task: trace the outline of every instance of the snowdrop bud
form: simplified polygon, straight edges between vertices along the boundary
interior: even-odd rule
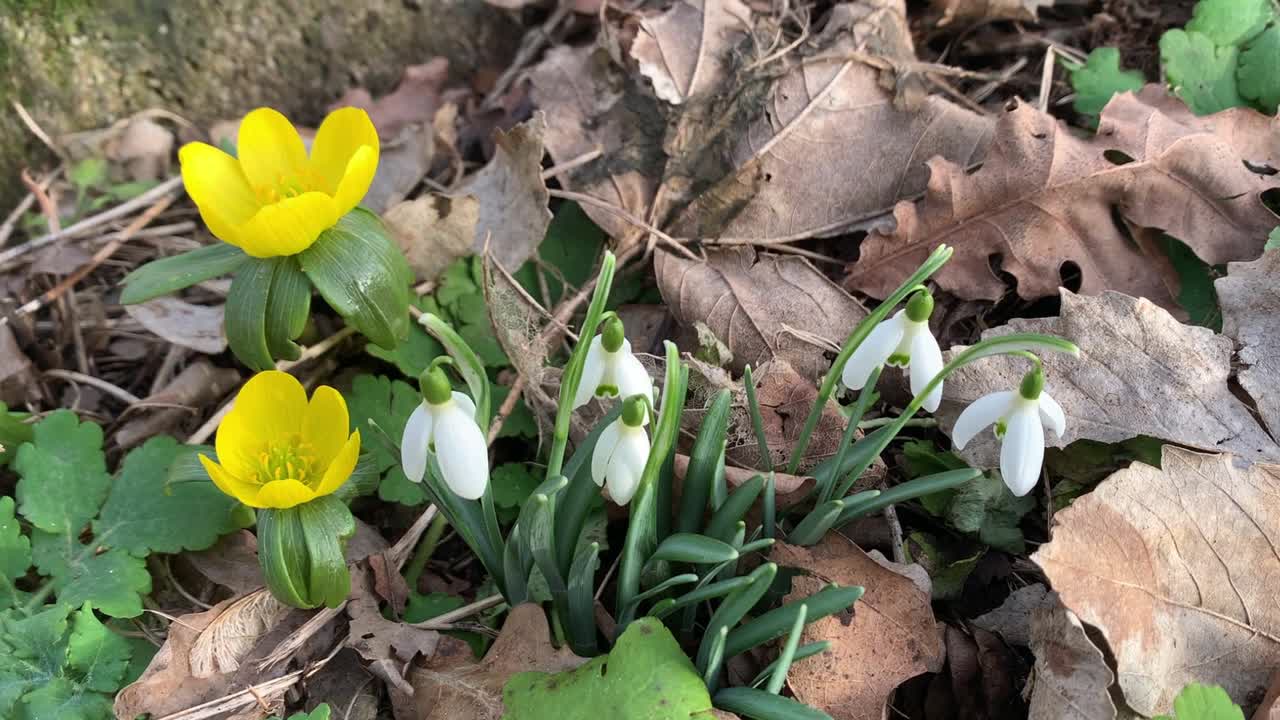
[[[604,321],[601,336],[601,344],[605,351],[612,353],[618,352],[625,341],[625,329],[621,320],[615,315],[611,315]]]
[[[437,405],[441,404],[449,400],[452,394],[452,386],[443,369],[436,364],[421,373],[419,380],[420,390],[426,402]]]
[[[1019,393],[1021,397],[1027,400],[1037,400],[1041,395],[1044,385],[1044,375],[1041,367],[1038,363],[1034,368],[1025,375],[1020,384]]]
[[[635,395],[625,400],[623,405],[622,418],[623,423],[630,427],[640,427],[646,424],[647,416],[647,409],[645,399],[643,395]]]
[[[926,290],[921,290],[913,295],[907,304],[906,311],[907,318],[913,322],[927,322],[931,317],[934,307],[934,301],[931,294]]]

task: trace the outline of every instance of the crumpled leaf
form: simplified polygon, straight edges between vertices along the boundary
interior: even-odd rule
[[[502,691],[508,680],[515,674],[528,671],[557,672],[577,667],[587,661],[573,654],[566,645],[557,649],[550,643],[550,631],[543,608],[534,604],[523,604],[511,609],[499,636],[482,661],[473,661],[471,649],[464,641],[446,637],[441,639],[434,656],[428,659],[425,666],[411,669],[409,678],[413,686],[418,719],[423,720],[452,720],[457,717],[478,720],[499,720],[503,714]]]
[[[1193,10],[1193,16],[1186,26],[1187,31],[1201,33],[1218,46],[1238,45],[1248,40],[1260,31],[1273,16],[1272,6],[1269,0],[1198,0]]]
[[[498,130],[494,132],[495,154],[486,166],[465,180],[448,195],[453,198],[474,197],[479,204],[479,219],[475,226],[472,247],[477,254],[489,253],[508,271],[515,272],[535,250],[544,237],[552,216],[547,206],[549,195],[541,175],[541,160],[544,153],[543,137],[547,130],[547,122],[543,113],[536,113],[532,119],[507,131]]]
[[[900,566],[883,559],[877,552],[868,554],[837,533],[829,533],[814,547],[799,547],[779,542],[770,556],[780,565],[804,569],[811,574],[794,577],[789,601],[806,597],[832,581],[844,586],[865,586],[866,592],[851,612],[822,618],[806,626],[801,643],[829,640],[831,649],[791,668],[787,681],[797,699],[842,720],[882,717],[888,697],[900,683],[921,673],[940,671],[943,661],[943,645],[931,607],[927,576],[919,566]]]
[[[1280,282],[1280,252],[1270,251],[1254,262],[1228,264],[1228,276],[1214,282],[1223,315],[1223,334],[1235,340],[1238,346],[1236,372],[1240,384],[1253,399],[1263,422],[1275,437],[1280,431]]]
[[[368,571],[356,571],[352,577],[352,587],[346,610],[351,622],[349,645],[371,664],[370,669],[398,690],[411,695],[415,691],[404,677],[407,670],[419,654],[429,659],[434,653],[440,636],[436,631],[418,628],[406,623],[386,619],[381,612],[377,595],[373,592],[373,580]]]
[[[391,207],[383,214],[382,219],[406,257],[417,278],[424,280],[434,280],[456,260],[471,254],[480,213],[479,203],[474,197],[448,198],[437,195],[425,194],[411,200],[406,200]]]
[[[396,138],[405,127],[431,123],[440,104],[440,96],[448,79],[449,61],[443,57],[436,57],[422,64],[406,66],[396,87],[391,93],[382,96],[375,100],[370,92],[362,87],[351,88],[329,107],[331,111],[344,106],[352,106],[364,109],[377,129],[380,137],[385,140]]]
[[[619,720],[711,720],[711,700],[705,684],[693,664],[661,621],[653,618],[642,618],[628,626],[609,653],[595,658],[575,669],[554,673],[531,671],[512,676],[505,686],[503,698],[505,720],[595,720],[603,707],[610,709],[609,717]]]
[[[227,339],[223,328],[224,306],[205,306],[192,304],[175,297],[166,296],[138,304],[125,305],[125,311],[145,328],[168,342],[206,354],[219,354],[227,349]]]
[[[780,241],[835,234],[888,211],[896,200],[923,191],[926,175],[919,162],[937,154],[968,164],[980,159],[990,136],[990,121],[939,98],[918,99],[919,111],[897,110],[893,93],[882,88],[882,71],[913,60],[902,0],[868,0],[838,6],[815,42],[831,62],[817,62],[792,54],[755,66],[748,34],[774,35],[773,18],[750,14],[739,0],[678,2],[663,15],[646,18],[631,51],[642,77],[626,77],[604,50],[558,48],[532,71],[534,99],[548,114],[547,148],[556,162],[569,161],[599,147],[604,156],[560,177],[564,183],[681,236]],[[585,204],[586,212],[613,237],[624,240],[645,234],[616,212]],[[877,65],[850,57],[855,53]]]
[[[1280,449],[1228,386],[1232,362],[1232,342],[1207,329],[1179,324],[1169,313],[1146,300],[1109,292],[1093,298],[1062,291],[1062,311],[1058,318],[1015,321],[982,334],[989,337],[1018,332],[1041,332],[1069,339],[1081,349],[1080,358],[1054,353],[1043,356],[1047,392],[1063,407],[1067,420],[1063,438],[1046,431],[1047,446],[1063,447],[1080,438],[1112,443],[1143,435],[1210,451],[1230,451],[1247,461],[1280,459]],[[990,392],[1016,389],[1028,366],[1024,359],[1003,357],[985,358],[954,373],[944,386],[944,402],[937,415],[943,428],[949,433],[962,407]],[[981,432],[961,454],[977,466],[994,467],[999,449],[992,432]]]
[[[193,677],[202,679],[236,671],[245,657],[263,636],[285,615],[290,612],[290,608],[276,600],[266,588],[260,588],[228,604],[199,634],[190,650],[189,661]]]
[[[1031,642],[1031,631],[1032,613],[1045,603],[1049,590],[1043,585],[1037,583],[1013,590],[1000,606],[972,620],[971,624],[997,634],[1013,645],[1027,647]]]
[[[809,380],[820,378],[830,366],[825,354],[842,343],[867,313],[853,297],[829,280],[807,260],[796,255],[759,254],[751,247],[707,249],[705,262],[697,262],[675,253],[658,252],[653,263],[659,288],[673,315],[684,324],[704,323],[733,354],[731,367],[739,373],[747,363],[757,369],[770,360],[784,361]]]
[[[1274,501],[1280,491],[1280,467],[1256,464],[1240,470],[1232,456],[1202,454],[1166,445],[1160,469],[1139,463],[1120,471],[1057,515],[1052,542],[1042,546],[1032,558],[1045,572],[1067,608],[1101,632],[1114,655],[1119,686],[1129,707],[1148,717],[1169,708],[1184,685],[1193,681],[1221,684],[1238,703],[1267,683],[1272,670],[1280,664],[1280,606],[1275,605],[1271,579],[1280,576],[1280,557],[1274,552],[1280,537],[1280,515]]]
[[[1015,20],[1034,21],[1038,19],[1038,10],[1042,7],[1052,6],[1057,0],[933,0],[932,4],[935,9],[944,13],[938,25],[946,25],[956,20],[970,22],[994,20]]]
[[[110,482],[102,449],[103,435],[100,427],[91,422],[80,423],[71,410],[57,410],[35,425],[33,442],[20,446],[14,467],[20,476],[15,493],[20,513],[36,527],[46,532],[76,534],[96,515],[107,493]]]
[[[1274,120],[1242,107],[1201,119],[1169,107],[1168,99],[1155,89],[1135,95],[1127,93],[1114,97],[1102,113],[1098,135],[1083,140],[1053,118],[1021,102],[1014,103],[997,122],[996,140],[983,167],[970,175],[959,165],[936,158],[931,161],[930,191],[920,203],[898,203],[895,230],[868,235],[844,285],[883,298],[941,242],[956,247],[955,257],[932,278],[942,287],[966,299],[999,299],[1006,291],[1005,282],[991,271],[991,255],[1000,255],[999,268],[1017,278],[1017,294],[1029,300],[1055,293],[1067,262],[1080,267],[1082,294],[1093,295],[1108,289],[1148,298],[1164,307],[1175,308],[1176,273],[1161,266],[1159,248],[1135,246],[1111,218],[1113,208],[1136,227],[1157,227],[1182,240],[1207,264],[1255,258],[1276,221],[1259,196],[1277,183],[1265,168],[1280,166],[1273,140]]]
[[[1116,708],[1108,690],[1115,678],[1103,654],[1088,638],[1078,617],[1064,606],[1055,594],[1050,594],[1031,614],[1030,646],[1036,658],[1030,705],[1029,720],[1107,720],[1116,717]]]

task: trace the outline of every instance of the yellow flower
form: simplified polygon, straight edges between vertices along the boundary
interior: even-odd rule
[[[289,508],[334,492],[350,477],[358,459],[360,440],[358,431],[347,435],[349,418],[345,401],[337,391],[327,386],[318,387],[308,402],[305,390],[292,375],[275,370],[257,373],[238,394],[231,411],[219,426],[216,438],[217,463],[202,454],[200,460],[216,486],[225,493],[254,508]]]
[[[328,115],[316,133],[309,158],[296,128],[280,112],[262,107],[247,114],[239,127],[236,158],[210,145],[194,141],[182,147],[179,156],[185,187],[211,232],[220,239],[238,247],[256,258],[298,254],[312,245],[320,234],[361,202],[373,179],[379,158],[379,138],[366,112],[347,106]]]

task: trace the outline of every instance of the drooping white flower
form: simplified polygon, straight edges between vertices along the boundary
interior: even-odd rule
[[[906,308],[876,326],[849,358],[842,371],[842,383],[854,391],[862,389],[874,371],[886,364],[908,368],[911,392],[918,395],[943,367],[942,352],[927,324],[933,308],[933,298],[925,291],[914,294]],[[943,383],[939,383],[923,402],[924,410],[935,412],[940,404]]]
[[[591,340],[584,363],[581,379],[575,394],[573,408],[579,408],[596,395],[626,398],[638,394],[645,395],[652,402],[654,396],[653,381],[642,364],[631,352],[631,346],[624,336],[622,323],[615,317],[610,317],[604,323],[603,331]]]
[[[633,497],[637,489],[650,452],[650,440],[645,426],[648,420],[645,404],[633,396],[624,407],[623,414],[605,428],[598,439],[592,456],[591,475],[598,486],[607,487],[609,495],[617,505],[626,505]]]
[[[408,418],[401,442],[401,459],[405,474],[412,482],[421,482],[425,474],[430,456],[435,455],[444,482],[452,492],[464,499],[473,500],[483,497],[489,479],[488,450],[484,433],[475,421],[475,403],[465,394],[451,390],[442,370],[432,369],[424,383],[424,399]]]
[[[1038,367],[1025,377],[1019,390],[994,392],[977,399],[961,413],[951,434],[956,449],[961,449],[984,428],[994,424],[996,435],[1002,439],[1000,462],[1001,473],[1005,483],[1016,496],[1024,496],[1034,488],[1039,478],[1045,450],[1044,426],[1048,427],[1060,438],[1065,431],[1065,415],[1060,405],[1043,390],[1043,373]]]

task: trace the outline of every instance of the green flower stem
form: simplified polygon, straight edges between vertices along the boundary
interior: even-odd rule
[[[773,471],[772,453],[769,448],[764,428],[763,418],[757,399],[751,365],[744,366],[743,383],[749,412],[760,455],[761,470],[767,473]]]
[[[893,423],[897,419],[893,417],[882,417],[862,421],[857,424],[860,430],[876,429]],[[904,427],[935,427],[939,424],[935,418],[914,418],[905,423]]]
[[[949,246],[940,245],[930,255],[917,271],[906,280],[882,303],[860,323],[845,343],[825,377],[790,458],[787,473],[795,474],[827,402],[832,396],[845,364],[859,345],[864,341],[878,323],[884,320],[893,309],[910,293],[948,261],[954,251]]]
[[[606,251],[588,310],[579,334],[579,339],[564,370],[561,382],[558,409],[554,428],[552,447],[549,455],[546,475],[550,477],[561,474],[569,436],[570,423],[573,411],[573,402],[580,383],[587,351],[603,316],[605,307],[611,288],[617,259],[611,252]]]
[[[1079,350],[1073,343],[1054,336],[1031,333],[1017,333],[983,340],[957,354],[912,400],[898,417],[880,434],[862,461],[853,467],[846,477],[851,478],[860,477],[922,406],[926,397],[950,375],[961,367],[984,357],[1036,350],[1041,351],[1061,352],[1078,356]]]
[[[875,388],[883,368],[875,368],[868,378],[866,383],[860,391],[849,418],[833,462],[833,467],[838,468],[842,466],[846,452],[853,440],[854,433],[859,429],[862,418],[878,397]],[[835,488],[839,474],[834,472],[827,476],[827,481],[819,490],[818,505],[823,504],[831,500],[835,495]]]
[[[411,590],[416,589],[421,575],[434,552],[448,525],[448,521],[444,513],[437,513],[428,528],[416,549],[404,573],[405,582]]]

